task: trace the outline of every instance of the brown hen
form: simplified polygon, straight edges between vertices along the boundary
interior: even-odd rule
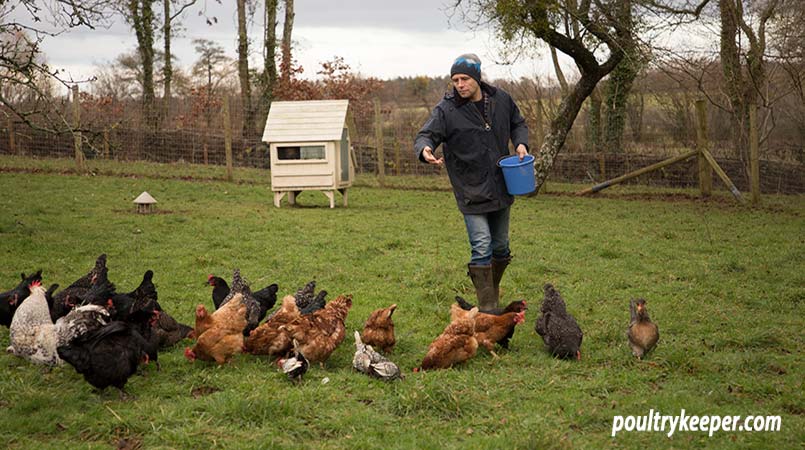
[[[475,355],[478,347],[478,342],[474,335],[475,331],[475,319],[478,313],[478,308],[473,308],[469,311],[462,310],[458,305],[452,304],[451,309],[452,322],[444,330],[430,345],[420,367],[414,371],[422,370],[450,368],[454,365],[467,361]]]
[[[386,353],[390,353],[396,343],[392,315],[398,305],[393,304],[386,308],[378,309],[371,313],[365,324],[361,337],[364,344],[370,345]]]
[[[345,322],[348,312],[352,305],[352,295],[341,295],[327,303],[323,309],[318,310],[311,314],[298,317],[286,326],[292,338],[297,340],[300,345],[299,349],[311,363],[317,362],[322,363],[330,356],[335,349],[345,339]]]
[[[474,335],[479,344],[488,350],[492,354],[495,359],[499,357],[494,351],[494,346],[497,342],[504,348],[508,348],[508,341],[513,335],[515,326],[525,321],[524,317],[525,311],[518,312],[509,312],[498,315],[490,314],[479,312],[475,318],[475,330]],[[451,308],[451,319],[454,321],[459,317],[465,316],[467,311],[455,305]]]
[[[219,364],[225,363],[235,354],[243,351],[244,341],[242,332],[247,323],[246,314],[247,310],[242,294],[238,294],[228,302],[210,315],[202,304],[196,307],[196,327],[194,331],[197,341],[193,347],[185,349],[185,356],[191,361],[198,359],[209,361],[214,361]]]
[[[284,356],[292,349],[292,340],[286,326],[301,315],[297,308],[294,296],[288,295],[283,298],[281,307],[265,322],[252,331],[246,339],[245,346],[246,351],[253,354],[274,356]]]

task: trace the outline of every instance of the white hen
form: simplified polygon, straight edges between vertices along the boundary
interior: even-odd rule
[[[51,319],[45,294],[45,290],[38,280],[30,285],[30,294],[15,312],[10,327],[10,339],[11,345],[7,348],[8,352],[20,357],[27,359],[34,363],[52,366],[61,364],[62,362],[57,353],[57,337],[54,324]]]

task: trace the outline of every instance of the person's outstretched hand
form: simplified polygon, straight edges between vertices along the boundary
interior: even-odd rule
[[[422,155],[425,161],[430,164],[441,166],[444,164],[444,157],[436,158],[433,154],[433,150],[429,146],[425,146],[422,152]]]

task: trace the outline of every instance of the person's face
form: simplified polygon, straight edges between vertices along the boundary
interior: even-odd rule
[[[452,82],[457,91],[462,98],[467,98],[472,99],[476,97],[479,90],[479,85],[473,78],[465,74],[458,73],[451,77]]]

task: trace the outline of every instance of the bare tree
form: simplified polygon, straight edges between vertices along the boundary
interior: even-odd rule
[[[244,137],[252,136],[254,124],[253,117],[253,111],[251,97],[251,86],[249,73],[248,56],[248,40],[246,18],[246,0],[237,0],[238,45],[238,71],[240,83],[243,118],[243,124],[242,133]]]
[[[582,0],[576,10],[570,11],[565,2],[560,0],[525,0],[500,2],[493,0],[455,0],[456,8],[464,7],[465,18],[478,26],[493,25],[504,39],[510,42],[530,38],[544,42],[571,57],[580,71],[580,78],[564,97],[537,156],[535,165],[537,186],[541,186],[547,177],[557,154],[561,150],[582,105],[601,79],[610,73],[624,57],[624,43],[632,38],[633,30],[618,21],[618,11],[632,8],[632,0],[615,0],[608,2]],[[578,20],[581,30],[577,36],[563,25],[563,13],[571,14]],[[597,56],[604,59],[600,63]]]
[[[157,129],[157,118],[154,76],[154,61],[155,57],[154,44],[154,32],[156,21],[153,10],[153,0],[127,0],[125,16],[135,32],[138,44],[137,49],[142,66],[142,115],[144,125],[149,129]]]
[[[273,90],[277,81],[276,56],[277,39],[276,35],[277,19],[277,10],[278,4],[277,0],[265,0],[264,9],[265,17],[263,49],[264,47],[264,65],[263,72],[260,77],[261,87],[260,116],[258,124],[264,123],[268,113],[270,105],[273,100]]]
[[[109,13],[108,0],[54,0],[47,5],[31,0],[19,0],[15,2],[0,2],[0,102],[2,113],[9,118],[18,117],[32,127],[52,131],[68,130],[72,128],[54,103],[55,86],[60,84],[65,87],[82,80],[65,79],[60,72],[47,65],[39,47],[45,39],[54,37],[66,30],[76,28],[94,29],[96,25],[105,23]]]
[[[292,56],[291,52],[292,42],[292,35],[293,23],[295,15],[294,10],[294,0],[284,0],[285,6],[285,14],[282,41],[282,63],[281,61],[282,78],[283,84],[288,84],[290,79],[292,67]]]
[[[187,9],[195,4],[198,0],[189,0],[179,3],[177,11],[171,14],[171,6],[172,0],[163,0],[163,39],[164,43],[163,76],[163,114],[166,120],[170,113],[170,101],[172,93],[171,84],[173,76],[172,55],[171,50],[172,22],[178,17]]]

